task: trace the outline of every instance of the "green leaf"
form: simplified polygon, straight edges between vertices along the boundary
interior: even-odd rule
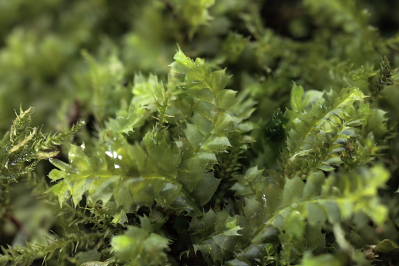
[[[298,211],[294,211],[290,213],[290,215],[286,218],[285,222],[284,227],[286,233],[298,239],[302,238],[304,234],[305,230],[305,223],[303,215],[301,215]]]
[[[307,208],[308,216],[307,214],[308,220],[310,225],[313,225],[324,224],[327,218],[323,208],[318,204],[316,203],[309,203],[308,205],[307,203]]]
[[[167,257],[165,252],[168,248],[169,240],[162,236],[134,226],[129,226],[126,232],[122,235],[114,236],[111,241],[112,249],[116,254],[116,256],[120,261],[124,262],[128,265],[155,265],[153,266],[161,265],[167,262]]]
[[[231,147],[231,145],[227,137],[223,136],[221,137],[217,137],[213,138],[208,142],[204,144],[204,149],[209,151],[212,152],[219,152],[224,151],[229,147]]]
[[[291,97],[291,106],[293,111],[296,112],[300,112],[302,111],[304,106],[303,105],[304,90],[303,87],[298,85],[294,84],[292,88]]]
[[[388,254],[396,253],[397,255],[399,252],[399,245],[393,241],[389,239],[385,239],[381,241],[375,246],[375,251],[379,253]]]
[[[341,266],[345,264],[342,262],[337,258],[330,254],[325,254],[317,256],[313,256],[309,253],[305,253],[305,254],[302,260],[301,264],[297,265],[300,266],[317,266],[322,265],[337,266]]]
[[[302,196],[305,184],[304,183],[299,177],[293,177],[295,178],[285,180],[287,181],[284,187],[283,194],[282,202],[282,206],[285,206],[295,202],[300,199],[302,198]]]

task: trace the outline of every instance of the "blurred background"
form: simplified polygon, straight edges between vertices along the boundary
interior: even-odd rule
[[[360,64],[364,53],[371,49],[367,43],[359,43],[361,33],[365,34],[363,25],[367,23],[377,28],[382,35],[392,37],[399,25],[399,1],[379,0],[346,1],[286,0],[130,0],[37,0],[0,0],[0,133],[7,129],[20,106],[24,108],[35,106],[37,123],[49,128],[64,128],[79,118],[100,121],[110,114],[117,103],[112,101],[115,84],[126,85],[133,80],[133,74],[139,72],[165,75],[178,44],[189,56],[210,58],[217,64],[227,67],[234,76],[233,88],[241,89],[245,86],[255,86],[254,93],[265,95],[276,93],[283,94],[289,90],[292,80],[297,80],[315,88],[323,84],[323,75],[312,76],[312,58],[328,59],[334,53],[325,49],[341,49],[342,57]],[[90,117],[92,108],[103,110],[101,117]],[[337,43],[329,43],[328,34],[336,34]],[[279,65],[283,58],[287,59],[292,60],[292,65]],[[280,48],[280,43],[287,38],[292,42]],[[263,78],[266,84],[253,84],[259,77]],[[268,79],[273,80],[273,86],[268,86]],[[316,70],[324,64],[319,61]],[[367,8],[368,14],[361,14]]]

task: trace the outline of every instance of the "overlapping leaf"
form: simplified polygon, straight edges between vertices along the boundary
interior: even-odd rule
[[[343,164],[350,165],[357,165],[369,162],[380,150],[374,139],[375,134],[381,135],[381,131],[385,133],[387,129],[383,111],[372,107],[367,101],[366,95],[357,88],[346,88],[339,91],[326,94],[315,91],[304,92],[303,88],[295,85],[292,92],[291,101],[291,109],[288,113],[289,122],[287,126],[288,135],[287,144],[287,155],[285,167],[286,174],[290,176],[294,173],[303,177],[312,172],[319,170],[330,172]]]
[[[250,245],[239,255],[244,263],[248,263],[262,254],[261,243],[269,241],[274,229],[278,229],[281,243],[283,249],[282,258],[287,264],[306,250],[321,248],[326,244],[321,229],[328,229],[330,225],[338,224],[351,218],[358,213],[364,213],[377,224],[382,225],[386,219],[388,211],[378,199],[378,189],[383,188],[389,177],[389,173],[382,166],[376,166],[370,169],[363,168],[358,171],[341,174],[331,174],[327,179],[320,173],[316,173],[309,176],[305,183],[298,177],[287,179],[280,193],[271,194],[265,193],[266,206],[267,210],[263,224],[253,238]],[[280,203],[276,205],[268,205],[267,201],[276,202]],[[274,190],[279,190],[278,186],[274,186]],[[237,265],[235,261],[230,265]]]
[[[50,179],[59,182],[50,189],[58,196],[61,203],[71,196],[76,206],[80,202],[85,192],[92,203],[101,201],[105,204],[113,204],[128,212],[143,205],[150,206],[154,201],[163,206],[180,211],[199,211],[199,207],[207,203],[215,192],[220,181],[214,177],[213,168],[218,162],[218,154],[229,151],[232,139],[244,148],[251,139],[245,134],[251,130],[251,124],[244,122],[252,114],[254,102],[243,97],[237,97],[234,91],[225,89],[229,80],[224,70],[214,70],[212,66],[199,59],[193,61],[178,50],[172,65],[168,83],[165,85],[153,75],[146,79],[142,76],[136,76],[133,92],[133,98],[129,106],[119,112],[116,118],[111,120],[101,132],[101,137],[94,147],[87,147],[87,151],[77,146],[71,146],[69,154],[69,164],[53,160],[53,164],[60,169],[50,172]]]

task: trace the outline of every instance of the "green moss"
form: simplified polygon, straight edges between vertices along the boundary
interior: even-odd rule
[[[398,136],[399,36],[395,29],[395,6],[388,1],[300,0],[293,1],[259,0],[144,0],[126,1],[94,0],[78,1],[56,0],[14,0],[0,4],[0,244],[0,265],[172,265],[226,265],[235,266],[268,265],[396,265],[399,236],[398,179]]]

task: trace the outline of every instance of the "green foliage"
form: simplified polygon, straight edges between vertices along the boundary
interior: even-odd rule
[[[294,85],[291,98],[291,108],[288,112],[287,137],[287,148],[288,152],[285,165],[287,176],[291,177],[293,172],[305,177],[313,171],[322,170],[328,172],[343,164],[352,166],[365,164],[380,151],[374,139],[374,135],[385,136],[387,129],[384,116],[384,111],[371,107],[364,94],[359,88],[345,88],[338,92],[332,91],[326,94],[316,91],[309,91],[305,94],[303,88]]]
[[[168,240],[158,234],[152,233],[137,227],[129,227],[124,235],[115,236],[112,240],[112,247],[118,259],[127,263],[125,265],[139,266],[137,265],[167,265],[167,257],[163,250],[168,249]]]
[[[39,162],[56,156],[59,152],[57,148],[65,138],[77,131],[80,125],[76,126],[68,133],[56,134],[44,134],[36,127],[32,127],[31,122],[31,116],[32,110],[31,108],[24,111],[20,109],[20,113],[16,118],[12,124],[10,129],[3,137],[0,143],[2,147],[0,155],[0,175],[2,179],[7,182],[10,182],[21,176],[33,171]]]
[[[212,19],[207,9],[212,6],[216,2],[213,0],[202,0],[198,1],[190,0],[189,1],[173,0],[172,3],[176,8],[176,12],[180,13],[182,19],[186,21],[192,28],[191,35],[194,34],[198,27],[202,25],[207,23],[208,21]]]
[[[231,254],[231,253],[234,248],[237,237],[240,236],[239,230],[241,229],[238,223],[238,218],[229,216],[227,212],[222,211],[217,213],[209,211],[200,218],[193,219],[190,225],[190,229],[193,233],[193,252],[200,252],[205,256],[210,256],[208,263],[212,264],[212,261],[219,263],[222,262],[222,258]]]
[[[331,255],[327,254],[328,255],[313,256],[307,253],[304,257],[302,261],[298,266],[308,266],[325,265],[338,266],[342,265],[342,263]]]
[[[8,249],[4,249],[5,254],[0,257],[0,265],[9,265],[6,263],[10,263],[13,265],[30,265],[37,259],[44,258],[43,262],[44,261],[53,259],[57,259],[56,256],[61,257],[66,255],[69,250],[73,248],[73,244],[76,240],[80,240],[80,244],[85,245],[85,242],[91,241],[95,238],[89,235],[87,236],[81,237],[74,235],[72,235],[67,238],[61,239],[48,238],[44,241],[36,243],[32,242],[25,246],[21,246],[9,247]]]
[[[162,206],[179,211],[198,212],[201,206],[209,202],[220,182],[211,171],[218,162],[217,155],[230,149],[232,142],[238,143],[244,149],[250,138],[245,135],[251,127],[245,121],[252,112],[252,105],[237,97],[234,91],[224,89],[228,82],[228,77],[223,70],[214,70],[202,60],[193,61],[178,51],[171,69],[168,83],[164,85],[153,75],[146,80],[142,75],[136,76],[132,91],[133,96],[130,105],[122,108],[100,133],[100,137],[94,149],[86,153],[82,147],[72,145],[69,152],[70,165],[58,160],[51,161],[60,170],[54,170],[48,175],[53,182],[62,179],[50,189],[58,196],[61,203],[71,196],[76,206],[81,201],[83,194],[87,191],[88,200],[93,204],[100,200],[116,212],[121,207],[126,213],[141,205],[151,206],[154,200]],[[248,105],[245,109],[238,110],[237,104]],[[147,131],[139,130],[146,125]],[[129,144],[129,138],[133,143]]]
[[[55,157],[60,152],[57,148],[68,136],[73,134],[77,130],[79,126],[74,127],[69,133],[45,134],[36,127],[31,126],[31,118],[32,108],[23,111],[22,108],[13,122],[9,130],[1,139],[0,144],[2,148],[0,152],[0,177],[1,181],[0,188],[0,199],[2,207],[1,214],[6,216],[10,203],[10,188],[12,184],[20,181],[20,179],[34,171],[40,161]]]
[[[398,153],[399,51],[397,4],[387,1],[332,0],[256,1],[230,0],[94,0],[78,1],[56,0],[12,0],[0,4],[0,248],[0,265],[79,265],[83,266],[152,265],[300,266],[399,265]]]
[[[298,177],[287,179],[282,187],[270,185],[266,187],[247,189],[247,193],[252,190],[256,194],[264,193],[258,201],[265,201],[265,205],[257,204],[255,210],[249,203],[245,208],[245,214],[256,216],[256,212],[262,212],[261,208],[265,208],[261,224],[254,233],[250,232],[253,236],[250,245],[237,257],[244,263],[250,263],[254,258],[252,252],[260,248],[260,243],[270,240],[270,235],[275,228],[280,232],[279,239],[280,243],[284,249],[281,255],[281,260],[288,264],[295,257],[307,250],[321,250],[326,244],[325,235],[322,230],[328,230],[332,226],[350,220],[360,212],[370,217],[376,224],[383,225],[386,220],[388,211],[377,199],[379,188],[383,188],[390,175],[380,166],[376,166],[370,169],[362,169],[358,172],[347,173],[339,175],[331,174],[326,179],[320,171],[310,175],[305,183]],[[257,181],[252,176],[257,175],[252,171],[246,174],[251,181]],[[235,262],[230,265],[240,265]],[[244,184],[251,187],[251,183]]]

